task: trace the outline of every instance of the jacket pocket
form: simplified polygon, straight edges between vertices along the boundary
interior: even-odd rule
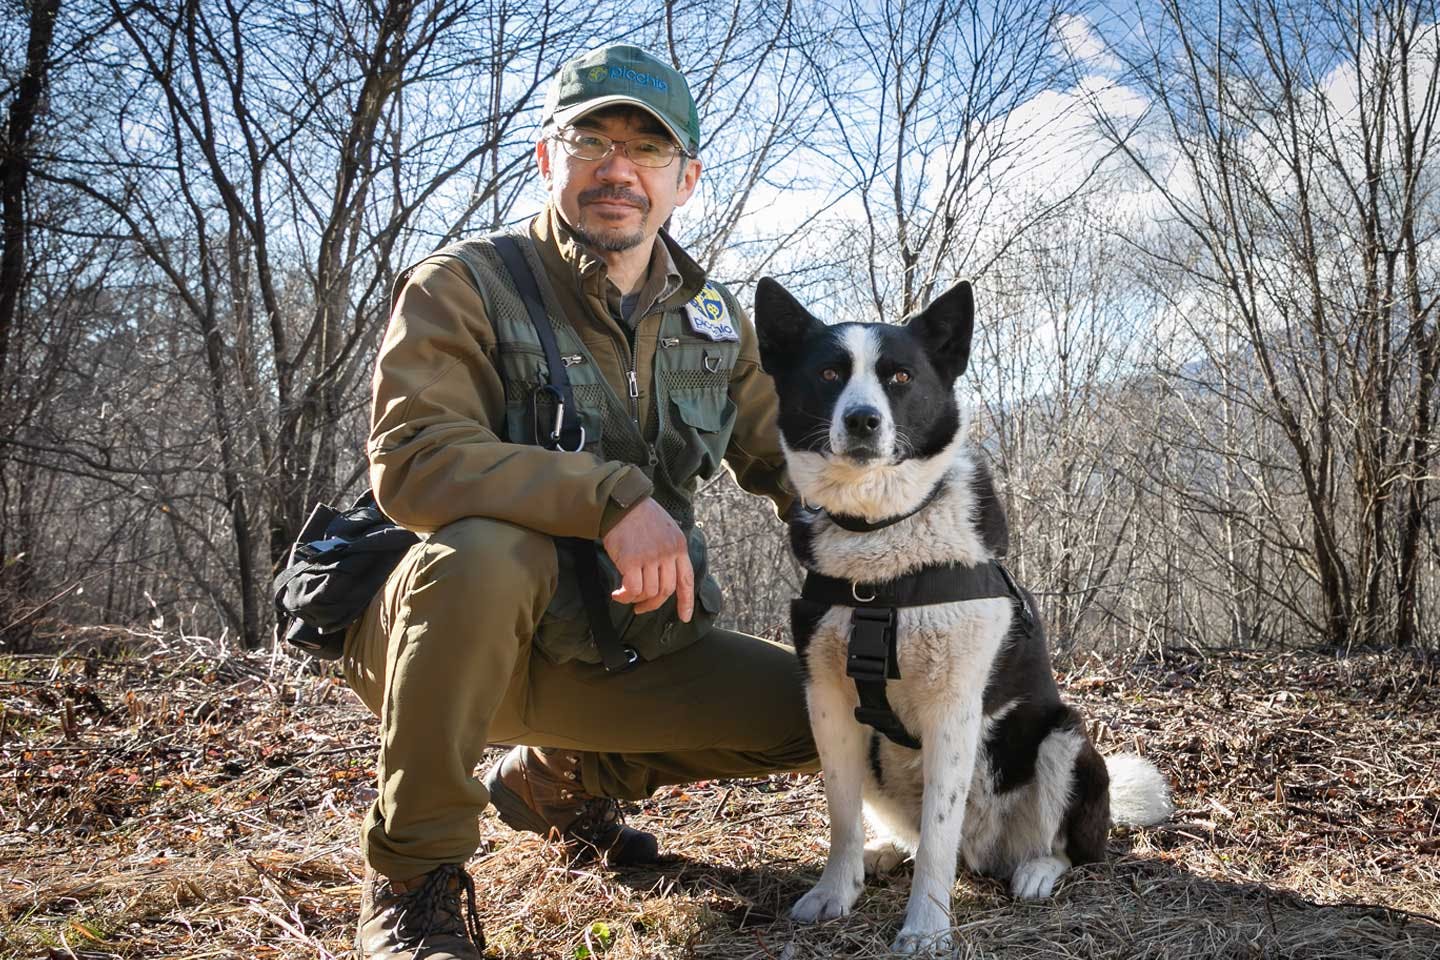
[[[708,479],[715,474],[722,462],[732,432],[737,410],[736,406],[726,393],[708,390],[674,392],[669,398],[676,417],[670,428],[678,435],[677,449],[670,464],[672,479],[682,484],[694,477]]]

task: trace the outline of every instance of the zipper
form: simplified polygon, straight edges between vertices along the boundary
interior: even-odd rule
[[[637,370],[634,352],[626,345],[615,344],[617,355],[625,368],[626,388],[630,417],[638,432],[640,428],[638,399],[639,395]]]
[[[642,442],[644,441],[639,422],[638,383],[634,353],[622,331],[618,340],[612,337],[612,343],[626,373],[627,388],[630,417]],[[587,305],[588,301],[579,277],[574,276],[574,289],[580,304]],[[608,385],[603,375],[600,380]],[[612,324],[616,322],[611,318]]]
[[[680,343],[680,338],[676,337],[672,337],[670,338],[661,338],[660,343],[663,348],[667,348],[675,346]]]

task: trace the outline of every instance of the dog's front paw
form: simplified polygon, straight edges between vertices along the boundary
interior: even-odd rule
[[[909,956],[914,955],[920,956],[949,954],[954,948],[953,933],[945,926],[930,930],[913,929],[908,923],[900,932],[891,947],[892,953]]]
[[[953,947],[953,936],[948,912],[939,906],[938,899],[913,890],[904,923],[891,949],[894,953],[906,955],[938,955],[948,953]]]
[[[799,922],[810,923],[819,922],[844,916],[849,913],[863,886],[858,882],[845,889],[837,889],[835,885],[822,880],[800,899],[791,910],[791,918]]]

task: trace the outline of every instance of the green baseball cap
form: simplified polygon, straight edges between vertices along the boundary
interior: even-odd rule
[[[684,77],[674,69],[637,47],[621,44],[614,44],[591,51],[567,62],[560,69],[549,89],[541,125],[566,126],[587,113],[613,104],[631,104],[653,115],[684,148],[692,152],[698,148],[700,135],[697,109]]]

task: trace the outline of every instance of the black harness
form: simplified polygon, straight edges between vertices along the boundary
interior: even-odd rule
[[[1008,570],[997,559],[974,565],[949,564],[926,567],[900,578],[880,583],[858,583],[813,572],[807,574],[800,596],[805,600],[830,606],[847,606],[853,608],[845,674],[854,681],[860,701],[854,716],[901,746],[919,750],[921,742],[909,733],[892,709],[885,692],[887,679],[900,679],[897,651],[898,608],[1001,597],[1011,597],[1018,618],[1028,632],[1033,626],[1035,614]],[[907,514],[877,522],[860,521],[869,530],[880,529],[918,512],[919,508]],[[937,495],[933,491],[921,508]]]

